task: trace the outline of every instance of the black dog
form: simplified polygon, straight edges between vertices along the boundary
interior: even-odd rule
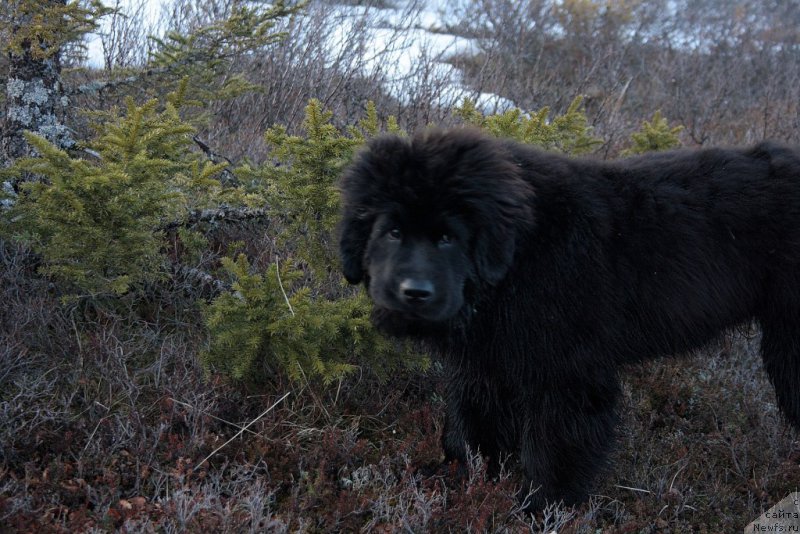
[[[800,153],[767,142],[747,150],[674,151],[609,162],[572,159],[513,142],[493,139],[471,130],[431,131],[408,139],[389,135],[372,140],[343,177],[344,214],[340,247],[345,277],[353,284],[363,280],[374,303],[376,326],[396,335],[419,337],[442,358],[450,374],[444,448],[447,459],[465,460],[468,445],[495,461],[505,453],[516,453],[529,481],[540,488],[535,506],[557,499],[571,504],[585,498],[594,475],[605,461],[614,437],[620,365],[701,347],[730,327],[756,318],[763,330],[762,355],[782,412],[793,425],[800,425]]]

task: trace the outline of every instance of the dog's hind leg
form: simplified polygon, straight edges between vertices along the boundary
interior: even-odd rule
[[[789,422],[796,428],[800,429],[800,307],[796,308],[778,307],[772,306],[769,314],[762,316],[760,320],[762,329],[761,352],[765,369],[775,389],[778,407]]]

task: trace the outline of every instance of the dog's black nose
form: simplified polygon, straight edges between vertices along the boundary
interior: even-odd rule
[[[428,280],[423,280],[407,278],[400,283],[400,293],[406,302],[412,304],[420,304],[430,299],[434,293],[434,287],[432,282]]]

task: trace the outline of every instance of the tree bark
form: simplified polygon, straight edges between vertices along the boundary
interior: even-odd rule
[[[34,155],[33,150],[23,136],[23,131],[30,131],[47,139],[60,148],[69,149],[75,144],[70,131],[63,123],[64,112],[68,104],[64,91],[61,78],[61,56],[60,51],[44,56],[32,53],[33,47],[46,47],[47,43],[40,41],[24,40],[22,46],[22,52],[9,51],[9,69],[6,90],[5,112],[0,131],[0,163],[4,168],[19,158]],[[31,21],[31,13],[21,8],[13,21],[11,31],[13,35]],[[43,0],[37,9],[47,9],[46,4],[57,5],[65,5],[66,0]]]

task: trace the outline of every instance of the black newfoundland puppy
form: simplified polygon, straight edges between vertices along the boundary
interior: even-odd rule
[[[776,390],[778,405],[791,424],[800,425],[800,153],[774,144],[761,144],[748,150],[680,150],[609,162],[575,159],[492,138],[472,130],[428,131],[409,139],[389,135],[373,139],[342,178],[344,213],[340,245],[344,274],[351,283],[363,281],[375,305],[375,324],[390,334],[419,338],[442,359],[448,372],[447,419],[443,442],[446,459],[464,461],[469,446],[495,461],[513,452],[537,491],[534,507],[553,500],[574,503],[585,498],[595,473],[603,466],[614,438],[621,365],[699,348],[732,326],[755,318],[764,330],[761,348],[765,368]]]

